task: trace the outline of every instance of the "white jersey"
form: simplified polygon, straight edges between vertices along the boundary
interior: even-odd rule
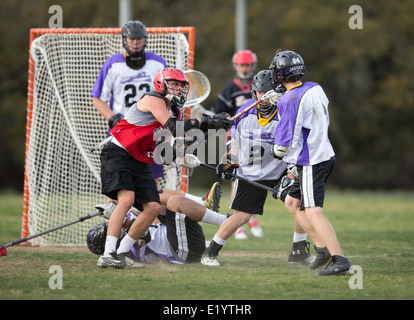
[[[273,110],[274,114],[269,120],[261,119],[262,125],[259,122],[259,115],[257,109],[253,108],[241,117],[237,119],[231,129],[232,138],[231,142],[231,146],[239,149],[238,153],[239,167],[237,174],[252,181],[265,180],[278,180],[287,168],[287,164],[282,161],[276,159],[271,155],[270,150],[273,146],[274,137],[274,133],[279,121],[278,119],[277,110]],[[253,100],[248,100],[246,104],[237,111],[237,113],[253,103]]]
[[[151,52],[146,52],[146,62],[144,66],[137,70],[132,69],[126,64],[126,60],[123,54],[115,54],[106,61],[101,69],[90,96],[96,97],[108,103],[114,114],[120,113],[125,115],[128,108],[135,104],[140,99],[144,93],[154,90],[153,81],[156,74],[167,66],[165,60],[161,57]]]
[[[329,118],[328,107],[329,101],[320,85],[313,82],[304,82],[303,84],[288,91],[282,96],[278,102],[280,121],[276,129],[274,142],[276,145],[289,147],[288,153],[283,159],[285,162],[304,166],[314,165],[328,160],[335,155],[333,148],[329,140],[328,135]]]
[[[136,261],[151,263],[156,262],[162,260],[177,264],[182,264],[185,262],[178,261],[175,257],[171,245],[168,240],[167,233],[167,225],[161,223],[151,226],[148,230],[151,235],[151,241],[143,246],[139,249],[137,249],[133,246],[130,250]]]

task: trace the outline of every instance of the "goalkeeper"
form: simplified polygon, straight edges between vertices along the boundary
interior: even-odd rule
[[[158,131],[165,129],[175,137],[182,127],[185,132],[192,129],[201,129],[204,133],[209,129],[229,129],[233,122],[220,115],[209,116],[203,115],[200,121],[194,119],[182,120],[182,114],[180,109],[186,101],[189,88],[189,82],[182,71],[174,68],[164,68],[155,77],[153,83],[155,90],[146,94],[132,107],[128,111],[125,116],[111,131],[113,138],[110,144],[103,149],[101,155],[101,171],[102,193],[112,199],[119,201],[108,223],[108,235],[106,239],[105,251],[98,261],[98,266],[119,268],[125,266],[125,257],[133,245],[144,233],[149,227],[160,211],[160,200],[158,190],[148,165],[154,162],[153,157]],[[138,218],[122,241],[117,251],[116,247],[123,221],[131,205],[142,211]]]
[[[103,65],[97,78],[91,93],[93,105],[107,121],[111,130],[123,117],[126,113],[128,109],[134,105],[144,93],[154,90],[152,82],[156,74],[168,65],[163,58],[153,53],[145,50],[147,42],[147,31],[145,25],[138,21],[129,21],[122,27],[122,43],[126,52],[113,55]],[[154,179],[159,185],[159,178],[163,178],[163,166],[154,162],[150,167]]]
[[[270,154],[270,149],[273,145],[274,133],[279,121],[277,105],[266,100],[236,120],[231,130],[231,147],[226,159],[217,166],[217,173],[219,177],[231,173],[237,168],[239,176],[252,181],[257,181],[272,188],[276,186],[274,193],[283,201],[295,176],[288,172],[286,178],[287,164],[282,161],[274,159]],[[231,206],[234,214],[221,225],[202,258],[202,264],[209,266],[219,266],[217,259],[218,253],[226,241],[239,227],[248,222],[252,214],[262,215],[265,202],[267,195],[267,191],[259,188],[245,181],[236,179],[234,190],[234,196]],[[289,262],[311,263],[314,257],[309,254],[309,245],[305,231],[295,222],[294,230],[293,247],[288,259]],[[256,101],[272,88],[269,70],[263,70],[253,77],[252,92],[253,100]],[[252,99],[237,111],[238,112],[252,104]],[[283,94],[279,92],[279,97]]]

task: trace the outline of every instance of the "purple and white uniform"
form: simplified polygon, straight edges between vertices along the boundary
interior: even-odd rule
[[[146,62],[144,66],[137,70],[131,68],[126,64],[126,60],[124,54],[115,54],[106,61],[100,71],[91,93],[91,97],[96,97],[108,103],[114,114],[119,113],[125,115],[128,108],[135,104],[141,98],[144,93],[155,90],[153,84],[153,80],[156,74],[167,66],[165,60],[161,57],[151,52],[146,52]]]
[[[274,133],[274,144],[280,146],[289,147],[288,153],[282,160],[288,163],[304,166],[311,166],[331,159],[335,154],[328,137],[329,118],[328,107],[329,102],[322,88],[319,84],[312,82],[304,82],[299,86],[292,88],[283,95],[278,102],[279,115],[280,121]]]

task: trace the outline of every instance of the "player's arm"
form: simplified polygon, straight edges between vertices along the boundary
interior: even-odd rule
[[[108,122],[109,127],[112,128],[124,117],[121,113],[115,114],[113,112],[106,102],[96,97],[93,97],[92,100],[93,104],[98,111]]]

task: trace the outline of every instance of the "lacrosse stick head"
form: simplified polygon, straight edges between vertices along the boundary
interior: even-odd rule
[[[195,70],[188,70],[184,72],[184,73],[188,80],[190,85],[189,92],[187,96],[187,100],[183,107],[191,107],[202,103],[209,96],[211,89],[210,82],[206,75],[199,71]]]

